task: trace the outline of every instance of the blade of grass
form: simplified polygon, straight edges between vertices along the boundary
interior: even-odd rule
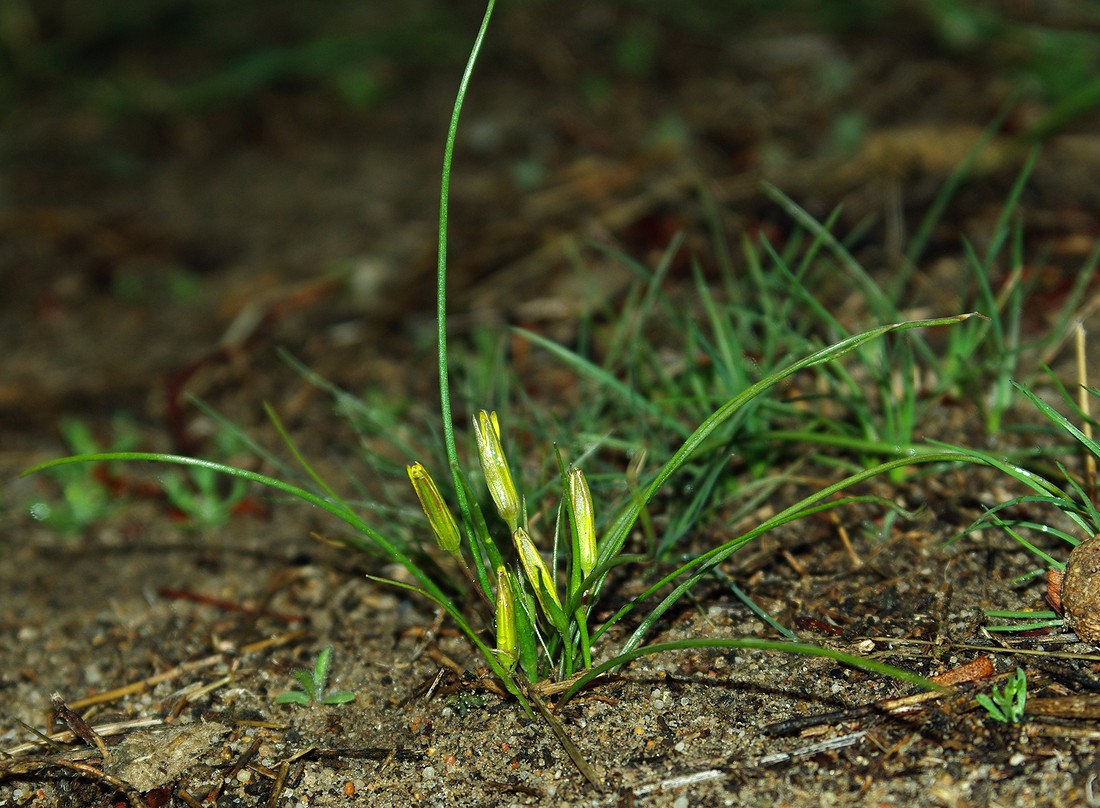
[[[763,188],[766,195],[785,210],[787,214],[830,250],[860,287],[877,317],[884,320],[899,320],[900,315],[897,307],[839,240],[816,219],[790,198],[776,187],[768,183],[764,183]]]
[[[636,404],[670,431],[685,438],[688,434],[687,429],[677,420],[630,386],[625,384],[601,367],[561,345],[538,334],[522,328],[513,328],[514,332],[557,357],[578,372],[610,390],[613,395],[624,401]]]
[[[670,477],[688,461],[704,441],[721,425],[752,400],[784,379],[801,370],[834,360],[873,340],[892,332],[914,328],[951,325],[976,316],[971,313],[951,317],[911,321],[883,326],[849,337],[814,353],[762,379],[730,399],[702,423],[688,438],[669,460],[636,500],[626,506],[617,518],[602,541],[598,559],[604,563],[618,555],[641,511]]]
[[[1084,447],[1096,457],[1100,457],[1100,444],[1085,435],[1083,431],[1026,387],[1014,381],[1013,386],[1038,408],[1042,414],[1050,420],[1058,429],[1071,435]]]
[[[917,228],[906,252],[903,271],[899,272],[889,291],[890,296],[895,299],[899,299],[908,283],[913,270],[917,267],[934,230],[939,224],[950,201],[962,185],[969,177],[982,154],[1001,130],[1003,123],[1016,106],[1016,99],[1005,104],[994,119],[983,131],[964,159],[951,173],[938,193]]]
[[[22,472],[24,476],[48,469],[77,463],[123,461],[142,461],[172,464],[211,470],[231,476],[261,484],[269,488],[286,493],[326,511],[347,524],[359,534],[347,538],[345,543],[363,549],[381,549],[391,561],[402,566],[417,580],[428,597],[447,611],[463,633],[477,644],[481,644],[477,633],[468,622],[462,612],[428,575],[392,541],[388,539],[360,518],[355,511],[340,498],[328,499],[303,488],[266,475],[212,461],[170,454],[141,452],[108,452],[65,457],[41,463]],[[326,490],[332,490],[327,486],[322,486]]]
[[[464,487],[458,475],[458,460],[451,409],[447,331],[447,259],[449,212],[449,196],[454,148],[460,115],[474,67],[480,52],[495,5],[495,0],[488,0],[487,6],[459,84],[445,142],[440,188],[436,302],[437,306],[437,360],[439,377],[441,418],[447,455],[452,471],[455,490],[464,519],[469,520],[469,508]]]
[[[471,630],[466,632],[469,639],[473,642],[494,672],[504,683],[509,692],[517,698],[523,706],[528,704],[524,694],[509,671],[500,663],[490,647],[482,641],[479,635]],[[448,598],[439,598],[434,591],[396,580],[367,574],[368,579],[414,593],[436,604],[450,614],[452,607]]]
[[[886,664],[822,647],[787,641],[778,641],[747,638],[743,639],[700,639],[669,642],[640,647],[615,657],[586,672],[573,683],[560,699],[559,707],[595,679],[605,673],[643,656],[665,652],[701,648],[721,648],[772,651],[831,659],[845,665],[870,672],[883,674],[931,691],[943,691],[948,689],[919,675]]]
[[[680,583],[656,606],[644,618],[622,647],[625,652],[636,647],[661,616],[686,592],[714,567],[749,542],[761,535],[780,526],[820,511],[836,508],[852,502],[865,501],[863,497],[850,497],[829,501],[834,495],[854,485],[908,464],[954,462],[966,460],[966,456],[957,452],[945,452],[940,454],[894,460],[858,472],[823,488],[781,511],[745,533],[700,555],[667,575],[621,609],[607,621],[594,636],[593,641],[642,602],[688,572],[692,574]]]

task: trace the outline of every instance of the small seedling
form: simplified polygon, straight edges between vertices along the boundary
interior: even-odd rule
[[[986,463],[957,451],[887,449],[887,461],[863,466],[706,551],[680,559],[673,545],[699,519],[742,436],[766,429],[765,395],[802,371],[822,368],[894,333],[961,324],[975,314],[906,321],[895,307],[885,309],[887,323],[856,334],[841,328],[822,345],[816,337],[772,335],[775,345],[762,348],[770,359],[762,366],[737,360],[746,350],[756,354],[759,335],[754,328],[740,334],[723,325],[728,319],[705,294],[703,300],[714,335],[693,328],[686,356],[695,356],[706,345],[727,378],[718,393],[710,394],[698,376],[682,391],[670,382],[664,402],[637,398],[642,385],[623,383],[620,373],[602,372],[597,377],[622,400],[640,401],[645,417],[654,417],[673,441],[652,467],[627,473],[630,495],[608,503],[594,498],[581,466],[589,453],[548,452],[544,467],[557,470],[556,480],[529,496],[517,487],[505,448],[508,435],[491,409],[473,416],[473,448],[489,496],[480,495],[459,452],[451,406],[451,372],[447,322],[448,214],[452,162],[460,111],[496,0],[489,0],[455,99],[441,171],[436,296],[438,361],[443,457],[430,464],[450,470],[442,487],[432,480],[427,464],[410,462],[407,473],[428,521],[417,529],[420,536],[434,535],[438,550],[450,557],[437,564],[427,543],[411,543],[390,525],[376,529],[364,517],[362,503],[350,503],[311,466],[271,407],[266,407],[271,422],[301,469],[302,485],[213,461],[160,453],[89,453],[43,463],[27,472],[90,461],[151,460],[220,473],[286,493],[330,513],[352,529],[341,543],[385,558],[409,573],[402,580],[373,578],[413,592],[437,605],[472,643],[500,681],[531,716],[540,702],[529,684],[550,680],[570,683],[558,706],[598,677],[641,656],[701,647],[751,649],[828,657],[845,665],[887,674],[924,687],[936,687],[930,681],[876,661],[802,643],[751,638],[686,640],[645,645],[665,613],[733,554],[763,534],[813,514],[854,503],[892,504],[875,496],[844,493],[868,480],[917,465],[964,461]],[[626,552],[639,522],[655,537],[647,510],[680,471],[682,490],[696,490],[671,541],[651,538],[649,555]],[[607,616],[606,596],[614,593],[624,567],[674,557],[679,563],[647,578],[647,588]],[[324,694],[329,651],[319,656],[314,672],[294,672],[303,689],[279,696],[279,703],[342,703],[351,694]],[[634,611],[641,615],[629,636],[595,665],[593,649]],[[764,316],[776,323],[788,322],[788,295],[778,294]],[[834,245],[843,264],[855,260],[820,226],[812,234],[823,244]],[[618,352],[644,341],[644,332],[621,330]],[[535,333],[522,331],[523,338],[560,356],[564,350]],[[674,243],[654,278],[662,277],[673,265]],[[599,780],[578,757],[573,759],[594,783]],[[702,398],[684,413],[670,406]],[[386,513],[373,505],[366,509],[374,519]],[[703,457],[710,458],[700,473],[692,468]],[[656,364],[653,373],[658,380],[669,376]],[[771,455],[758,458],[761,468],[770,467]],[[890,434],[889,447],[908,443]],[[593,364],[581,356],[573,362],[582,368]],[[656,306],[656,298],[647,293],[644,306]],[[611,434],[624,447],[637,443]],[[490,499],[499,521],[482,504]],[[296,472],[275,460],[276,466],[292,476]],[[476,597],[465,596],[465,578]],[[798,283],[800,268],[789,274]]]
[[[475,710],[483,708],[487,703],[486,697],[480,693],[470,692],[462,692],[451,696],[446,699],[446,704],[450,707],[461,717],[465,717],[471,710]]]
[[[168,474],[160,478],[161,485],[170,503],[198,526],[214,527],[226,524],[231,518],[236,507],[248,496],[249,486],[244,480],[234,479],[227,487],[222,485],[224,477],[217,472],[208,468],[191,468],[186,475]]]
[[[281,704],[292,703],[307,706],[313,703],[328,705],[344,704],[355,700],[355,693],[348,691],[337,691],[325,695],[332,649],[330,645],[319,653],[312,671],[301,669],[293,671],[293,676],[301,686],[302,690],[289,691],[276,697],[276,703]]]
[[[243,479],[235,478],[227,482],[224,476],[209,468],[190,467],[183,473],[167,473],[158,480],[170,504],[188,518],[194,527],[216,527],[228,523],[238,507],[249,496],[250,484]],[[245,444],[243,439],[230,430],[221,430],[215,435],[215,456],[230,457],[237,453]]]
[[[112,487],[110,466],[91,465],[56,469],[52,474],[60,487],[61,499],[58,503],[46,497],[37,497],[26,507],[33,518],[65,533],[72,534],[79,533],[97,521],[110,515],[119,506],[119,497]],[[63,419],[59,425],[61,436],[72,451],[85,454],[99,452],[102,448],[86,421],[79,419]],[[120,418],[114,422],[109,451],[126,451],[136,447],[138,434],[131,424]]]
[[[991,688],[991,695],[984,694],[977,694],[976,700],[980,706],[984,707],[992,718],[1003,723],[1018,723],[1023,720],[1025,712],[1027,683],[1024,671],[1018,667],[1015,673],[1008,677],[1003,691],[995,686]]]

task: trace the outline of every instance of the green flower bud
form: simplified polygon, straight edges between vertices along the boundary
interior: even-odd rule
[[[513,532],[513,539],[521,565],[545,614],[550,615],[548,604],[551,600],[556,606],[559,611],[562,607],[556,589],[555,582],[538,551],[526,530],[519,528]]]
[[[568,476],[569,494],[575,519],[578,542],[578,563],[583,575],[588,576],[597,564],[597,544],[592,500],[590,490],[582,470],[577,467],[571,467]]]
[[[419,462],[407,466],[407,472],[421,506],[427,517],[432,530],[441,549],[455,555],[461,555],[459,550],[461,539],[457,524],[446,504],[436,484],[426,469]]]
[[[496,620],[496,647],[505,666],[509,670],[513,669],[518,659],[517,653],[518,643],[514,595],[511,584],[510,576],[506,568],[502,565],[497,567]]]
[[[490,413],[482,410],[474,420],[474,428],[480,463],[486,483],[499,514],[505,521],[511,531],[515,531],[519,523],[521,511],[520,503],[505,456],[500,443],[500,433],[498,420],[495,412]]]

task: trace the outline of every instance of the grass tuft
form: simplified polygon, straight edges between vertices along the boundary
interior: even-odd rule
[[[794,642],[753,638],[646,644],[662,616],[718,565],[763,534],[807,516],[856,503],[883,501],[851,491],[876,477],[899,478],[917,467],[963,462],[997,464],[977,451],[951,450],[914,440],[926,397],[919,363],[935,356],[928,333],[961,331],[989,321],[1014,351],[1020,299],[1015,285],[1003,297],[1004,305],[993,305],[986,320],[975,312],[943,317],[909,317],[894,297],[878,287],[834,232],[773,188],[768,192],[800,228],[782,249],[765,241],[742,244],[747,271],[740,280],[728,271],[721,280],[723,301],[696,265],[692,268],[702,319],[686,318],[664,287],[682,242],[675,238],[653,271],[615,252],[641,278],[627,315],[617,319],[602,363],[528,330],[516,335],[562,361],[597,392],[584,411],[593,416],[587,429],[571,419],[558,426],[574,431],[567,445],[547,447],[541,466],[550,479],[532,488],[515,462],[518,430],[494,411],[481,409],[474,418],[464,444],[478,458],[479,475],[462,459],[450,394],[453,368],[446,330],[449,187],[461,107],[496,4],[489,0],[457,91],[442,160],[436,301],[442,452],[419,462],[409,446],[407,474],[425,513],[419,535],[433,537],[436,545],[407,542],[379,507],[367,513],[321,476],[299,449],[271,407],[265,408],[294,464],[279,462],[286,480],[208,460],[150,452],[86,452],[34,466],[28,473],[80,463],[151,460],[261,484],[331,513],[351,530],[342,543],[401,565],[412,580],[376,579],[420,596],[443,609],[517,701],[548,716],[530,683],[546,680],[572,681],[567,697],[602,674],[641,656],[697,647],[753,649],[823,656],[843,664],[929,687],[936,686],[911,673],[860,657]],[[815,460],[829,452],[844,475],[702,554],[687,546],[686,538],[718,510],[739,500],[743,516],[772,494],[814,446]],[[846,326],[808,291],[819,274],[840,270],[868,301],[874,321],[887,323],[862,330]],[[952,342],[955,364],[946,364],[929,388],[935,395],[961,390],[971,381],[962,375],[983,343],[972,331]],[[669,362],[649,343],[648,327],[665,318],[683,336],[682,364]],[[627,565],[639,570],[648,586],[621,606],[614,584]],[[972,256],[983,303],[1000,302],[987,281],[999,246],[982,259]],[[387,427],[345,393],[330,387],[343,410],[371,428]],[[738,487],[727,473],[732,458],[761,474],[757,489]],[[608,630],[633,614],[629,638],[616,649],[604,649]],[[668,495],[669,527],[658,530],[651,512],[659,497]],[[1055,498],[1061,491],[1033,477],[1038,495]],[[644,553],[630,552],[638,527],[648,539]],[[604,450],[627,456],[626,470],[616,469]],[[718,256],[718,265],[732,267],[732,256]]]

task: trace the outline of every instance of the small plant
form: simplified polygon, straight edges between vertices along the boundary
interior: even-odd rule
[[[301,686],[301,690],[289,691],[278,696],[275,701],[279,704],[297,704],[305,707],[311,704],[334,705],[349,703],[357,697],[351,691],[338,691],[325,694],[332,650],[331,646],[322,650],[318,655],[312,671],[304,669],[296,669],[292,674]]]
[[[226,480],[225,476],[210,468],[190,467],[183,473],[174,470],[161,477],[159,482],[170,504],[188,518],[192,524],[198,527],[217,527],[229,522],[236,508],[247,498],[250,486],[247,481],[236,477]],[[244,442],[230,430],[222,430],[216,433],[214,452],[216,456],[225,457],[231,456],[241,449]]]
[[[1026,677],[1023,669],[1018,667],[1014,674],[1010,675],[1006,681],[1003,691],[996,686],[992,687],[989,695],[983,693],[976,696],[977,703],[984,708],[994,720],[1005,723],[1019,723],[1024,719],[1027,693],[1027,686]]]
[[[112,473],[109,465],[96,464],[58,468],[51,473],[62,490],[60,502],[38,497],[27,506],[32,517],[64,533],[77,533],[116,510],[119,504],[116,492],[112,490]],[[79,419],[64,419],[59,426],[61,436],[70,450],[77,454],[90,454],[102,451],[102,447],[93,435],[86,421]],[[118,418],[113,426],[110,451],[126,451],[136,446],[137,434],[132,425]]]
[[[1069,609],[1062,613],[1063,600],[1059,585],[1053,588],[1052,578],[1060,583],[1067,564],[1039,546],[1039,537],[1052,537],[1065,543],[1073,553],[1082,550],[1082,540],[1072,534],[1070,529],[1087,539],[1100,534],[1100,508],[1095,501],[1095,465],[1100,456],[1100,445],[1092,437],[1093,421],[1088,411],[1090,398],[1100,392],[1089,387],[1081,369],[1080,400],[1075,402],[1066,389],[1055,379],[1055,383],[1063,399],[1079,420],[1080,427],[1029,389],[1013,381],[1015,388],[1050,421],[1059,435],[1075,443],[1083,454],[1084,478],[1079,480],[1059,459],[1054,464],[1061,482],[1048,470],[1039,471],[997,455],[972,449],[958,448],[961,452],[1016,479],[1033,493],[1012,498],[989,509],[956,538],[990,525],[1000,528],[1041,561],[1041,567],[1019,576],[1013,583],[1022,583],[1048,572],[1048,600],[1058,611],[986,610],[989,618],[1024,621],[988,627],[991,631],[1014,632],[1057,627],[1065,623],[1072,626],[1083,616]],[[1010,510],[1021,506],[1053,508],[1064,519],[1063,526],[1037,520],[1033,515],[1013,516]],[[1084,353],[1083,332],[1078,329],[1079,368],[1083,366]],[[1064,446],[1057,448],[1057,456],[1065,456],[1069,450]],[[1091,604],[1083,610],[1093,611]]]
[[[163,476],[160,482],[170,503],[187,517],[197,526],[210,527],[224,525],[229,521],[235,508],[248,496],[248,483],[240,479],[233,479],[227,487],[223,485],[225,477],[208,468],[192,468],[186,475],[170,474]]]
[[[60,502],[44,497],[36,498],[26,505],[31,517],[65,533],[77,533],[115,512],[127,495],[135,492],[147,496],[156,496],[155,488],[135,485],[120,475],[111,462],[92,465],[59,467],[51,471],[60,486]],[[181,473],[173,470],[159,478],[159,485],[169,503],[197,526],[217,526],[227,523],[235,509],[248,495],[249,483],[242,479],[232,478],[227,482],[225,476],[210,468],[192,467]],[[104,450],[85,420],[65,419],[59,424],[59,431],[69,449],[76,454],[91,455]],[[123,417],[115,417],[111,430],[110,453],[128,452],[138,444],[137,429]],[[230,430],[218,433],[215,452],[218,456],[229,456],[240,448],[240,442]]]
[[[460,111],[495,4],[490,0],[457,93],[444,150],[440,200],[436,301],[440,414],[449,483],[437,484],[423,463],[413,463],[406,469],[442,558],[432,547],[411,545],[362,518],[363,507],[345,500],[303,457],[271,407],[267,412],[291,454],[311,481],[300,485],[209,460],[154,453],[85,454],[49,462],[28,471],[96,460],[150,460],[181,465],[258,482],[323,509],[344,522],[353,532],[341,539],[347,546],[382,556],[407,570],[412,580],[387,580],[438,605],[472,644],[515,699],[530,712],[533,704],[551,722],[537,684],[546,680],[565,682],[563,700],[597,677],[643,655],[701,647],[754,649],[819,656],[928,687],[936,687],[922,678],[875,661],[798,642],[754,638],[690,640],[644,645],[665,613],[731,555],[765,533],[810,515],[856,502],[872,502],[888,509],[897,507],[878,497],[844,494],[851,487],[917,464],[971,460],[959,451],[905,452],[884,462],[867,465],[788,506],[748,530],[701,554],[681,558],[674,569],[658,568],[653,556],[626,552],[637,523],[649,520],[645,510],[674,475],[713,457],[703,481],[709,487],[721,472],[732,440],[769,391],[802,370],[819,369],[877,340],[912,329],[951,326],[969,319],[970,315],[893,322],[858,333],[843,333],[827,345],[801,343],[777,351],[774,366],[743,376],[723,396],[687,413],[699,426],[687,426],[684,415],[660,411],[659,424],[680,444],[654,472],[626,476],[630,495],[614,507],[595,506],[580,456],[564,458],[559,449],[547,454],[558,471],[554,484],[527,497],[516,484],[505,448],[506,437],[494,412],[482,410],[473,419],[473,441],[489,497],[480,496],[468,478],[458,452],[450,394],[451,367],[447,344],[447,221],[452,158]],[[312,672],[294,673],[304,690],[282,695],[280,701],[337,703],[351,694],[323,694],[329,649],[325,649]],[[640,564],[652,583],[607,618],[602,596],[611,595],[622,566]],[[641,614],[628,637],[596,666],[594,648],[607,632],[637,610]],[[481,502],[495,510],[501,521],[487,521]],[[715,333],[714,350],[737,351],[721,344],[723,331]],[[627,398],[636,395],[631,387],[613,379]]]
[[[487,699],[483,694],[474,692],[463,692],[449,696],[446,700],[446,704],[450,707],[461,717],[465,717],[469,712],[483,708],[487,703]]]

